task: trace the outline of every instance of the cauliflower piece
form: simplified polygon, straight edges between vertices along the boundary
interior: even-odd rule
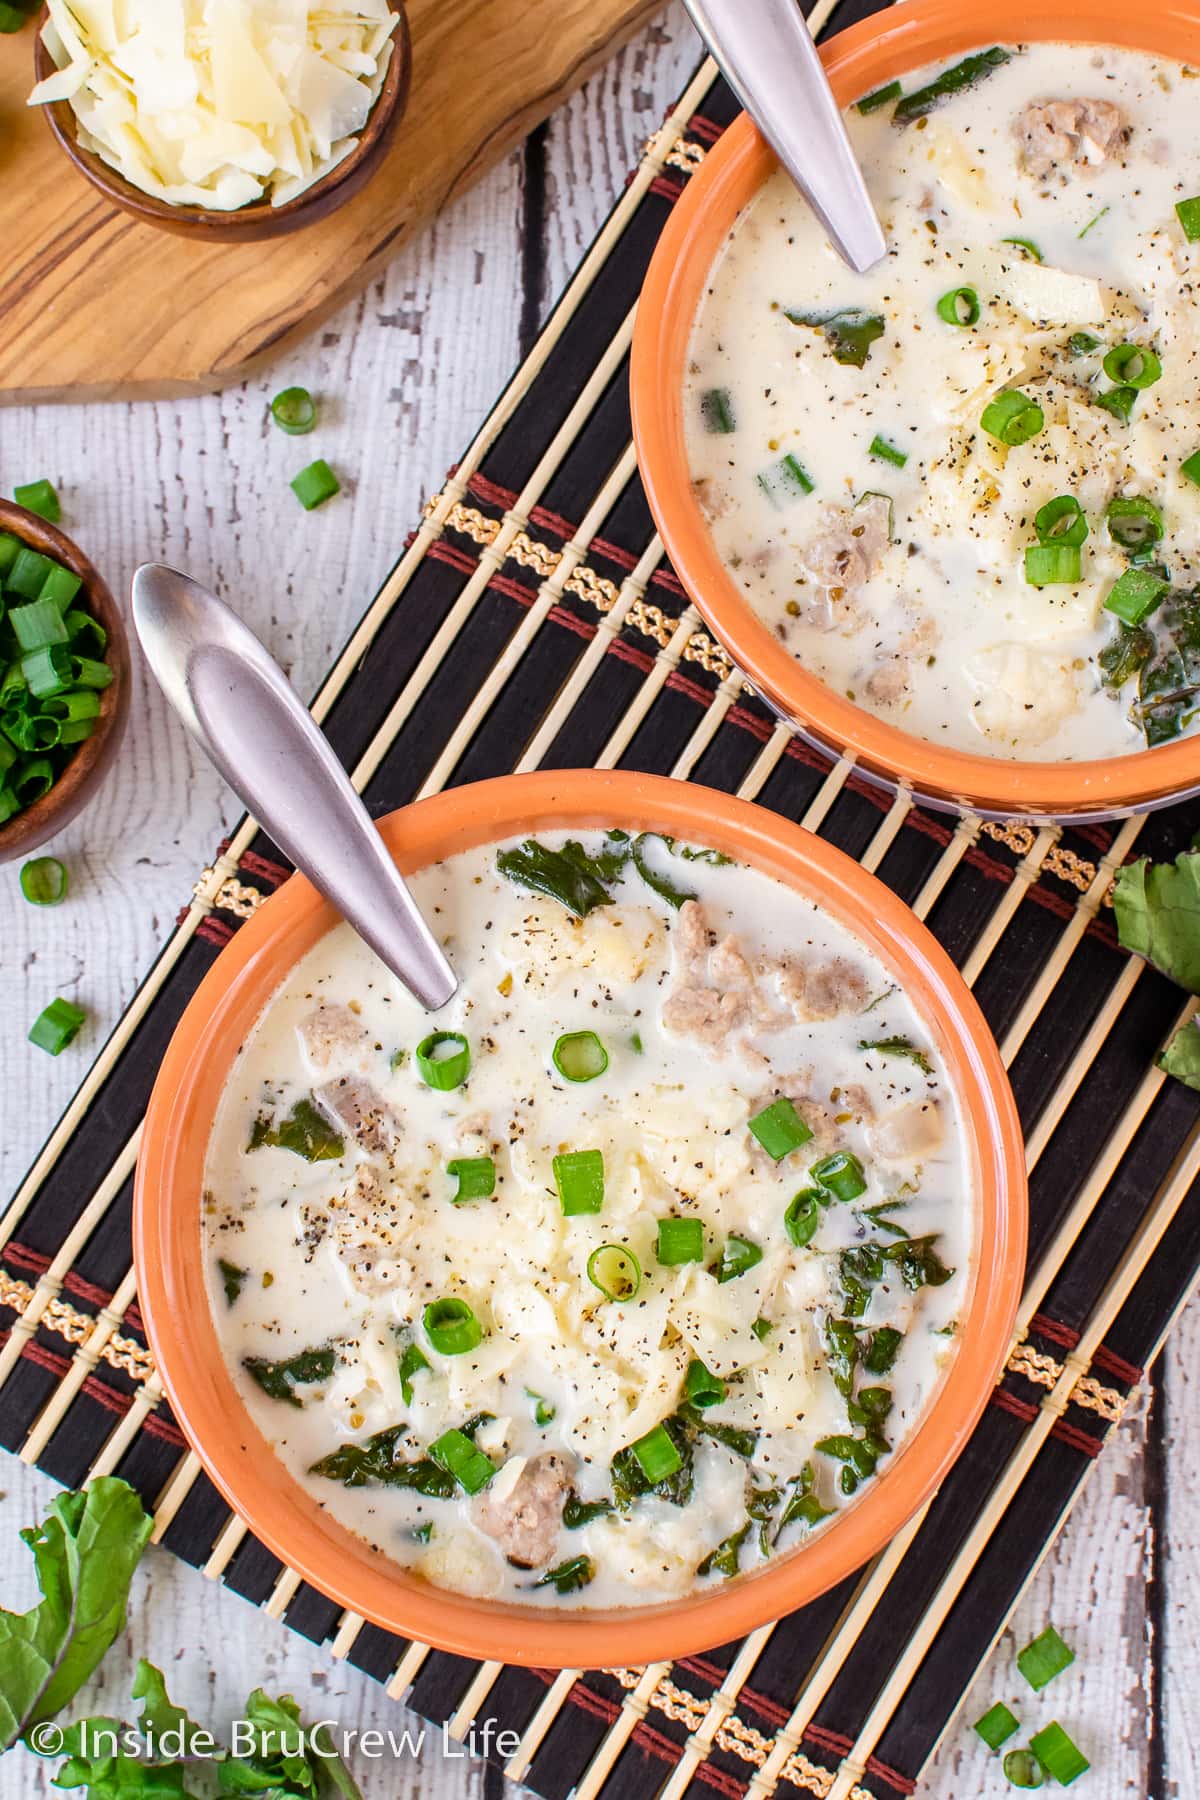
[[[581,920],[573,918],[562,906],[547,897],[530,897],[521,921],[502,946],[501,953],[515,980],[533,991],[545,991],[584,972],[592,972],[601,988],[618,989],[634,982],[665,955],[666,923],[647,907],[611,905],[599,908]]]
[[[969,714],[984,737],[1013,747],[1039,745],[1054,735],[1067,717],[1079,710],[1082,698],[1077,673],[1071,659],[1016,642],[999,643],[969,659],[964,671],[978,694]]]
[[[499,1549],[474,1532],[439,1523],[436,1534],[417,1566],[421,1574],[434,1585],[479,1598],[495,1597],[505,1584],[505,1566]]]

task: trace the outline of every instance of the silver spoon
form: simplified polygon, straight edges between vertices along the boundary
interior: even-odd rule
[[[738,98],[815,211],[838,252],[854,271],[864,272],[885,256],[886,242],[832,90],[797,0],[684,0],[689,13]]]
[[[139,568],[132,583],[133,614],[140,641],[156,678],[183,721],[241,801],[293,863],[334,906],[423,1006],[435,1012],[456,993],[457,979],[396,868],[363,803],[327,741],[273,658],[233,611],[198,582],[164,565],[150,564]]]

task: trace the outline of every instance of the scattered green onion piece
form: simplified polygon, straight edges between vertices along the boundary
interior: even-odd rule
[[[850,1202],[866,1192],[868,1184],[858,1158],[852,1152],[835,1152],[811,1166],[810,1173],[820,1186],[842,1202]]]
[[[1067,342],[1070,355],[1077,358],[1090,354],[1099,348],[1102,341],[1093,334],[1083,331],[1072,333]]]
[[[306,511],[312,511],[340,492],[340,485],[328,463],[323,459],[317,459],[298,474],[290,484],[294,493]]]
[[[1012,1786],[1021,1789],[1037,1789],[1043,1785],[1043,1772],[1037,1758],[1030,1749],[1021,1748],[1008,1752],[1003,1759],[1003,1773]]]
[[[975,1723],[974,1729],[991,1750],[998,1750],[1019,1728],[1019,1721],[1006,1704],[998,1702]]]
[[[1068,1786],[1089,1769],[1090,1763],[1058,1722],[1054,1721],[1031,1738],[1030,1747],[1041,1766],[1059,1785]]]
[[[699,402],[702,420],[709,434],[726,435],[733,433],[736,428],[736,420],[732,405],[732,399],[728,389],[714,388],[702,392]]]
[[[1081,580],[1082,554],[1078,546],[1065,543],[1044,543],[1027,547],[1024,553],[1024,570],[1026,583],[1038,588],[1059,584],[1075,585]]]
[[[692,1262],[702,1262],[704,1254],[704,1229],[701,1220],[693,1218],[666,1217],[658,1220],[656,1256],[663,1266],[676,1266]]]
[[[815,483],[804,467],[794,455],[789,453],[778,462],[756,476],[756,484],[771,503],[777,506],[783,502],[805,497],[814,491]]]
[[[604,1074],[609,1066],[609,1056],[595,1031],[585,1030],[561,1035],[554,1045],[552,1057],[555,1068],[564,1079],[577,1084],[589,1082]]]
[[[1088,522],[1079,502],[1073,495],[1065,494],[1056,497],[1045,503],[1035,515],[1034,524],[1040,542],[1081,546],[1088,536]]]
[[[25,653],[53,645],[66,644],[70,638],[60,610],[53,601],[40,599],[30,604],[13,608],[7,616],[20,649]]]
[[[398,1370],[402,1396],[406,1405],[412,1405],[414,1393],[412,1382],[413,1376],[419,1372],[429,1370],[431,1366],[424,1354],[416,1344],[411,1342],[405,1345],[399,1360]]]
[[[1132,387],[1140,391],[1149,387],[1160,379],[1162,372],[1161,362],[1155,352],[1145,347],[1126,342],[1116,346],[1105,354],[1102,364],[1104,371],[1115,384]]]
[[[1181,463],[1181,473],[1195,485],[1200,486],[1200,451],[1196,451]]]
[[[629,1447],[649,1486],[653,1486],[677,1472],[683,1465],[683,1457],[665,1426],[659,1423]]]
[[[39,600],[51,600],[64,614],[82,585],[82,578],[63,565],[54,563],[38,596]]]
[[[694,1406],[703,1410],[721,1403],[727,1396],[726,1383],[713,1374],[699,1358],[693,1358],[688,1365],[685,1378],[685,1388],[688,1400]]]
[[[466,1081],[471,1068],[471,1054],[467,1038],[461,1032],[437,1031],[428,1036],[416,1047],[415,1058],[420,1075],[427,1086],[438,1091],[450,1091],[459,1087]]]
[[[553,1159],[553,1172],[563,1217],[600,1213],[603,1207],[605,1187],[603,1154],[599,1149],[558,1154]]]
[[[44,478],[14,489],[14,499],[18,505],[52,523],[58,523],[62,516],[61,506],[57,492],[49,480]]]
[[[496,1185],[496,1172],[494,1160],[489,1156],[472,1158],[458,1158],[447,1164],[447,1175],[457,1180],[457,1188],[452,1197],[452,1204],[459,1205],[469,1201],[489,1198],[494,1194]]]
[[[1123,573],[1114,585],[1104,603],[1104,608],[1131,626],[1140,624],[1159,604],[1169,589],[1169,583],[1149,570],[1129,568]]]
[[[636,1055],[640,1055],[644,1054],[644,1045],[640,1033],[635,1031],[631,1036],[629,1041],[630,1047]]]
[[[981,416],[981,427],[991,436],[1010,447],[1020,446],[1038,434],[1044,426],[1044,414],[1041,406],[1016,388],[1003,391],[988,402]]]
[[[964,329],[974,326],[981,316],[977,291],[967,285],[948,291],[938,300],[936,308],[939,317],[946,323]]]
[[[1200,241],[1200,196],[1195,196],[1176,203],[1175,209],[1185,236],[1189,242]]]
[[[106,663],[86,657],[72,656],[71,663],[73,680],[78,686],[101,690],[106,689],[113,681],[113,673]]]
[[[46,856],[33,859],[22,866],[18,877],[23,896],[31,904],[41,907],[57,906],[66,898],[69,888],[69,876],[65,865],[55,857]]]
[[[751,1241],[733,1233],[725,1242],[719,1261],[712,1269],[719,1284],[739,1277],[761,1262],[763,1255],[762,1249]]]
[[[1109,502],[1106,513],[1110,537],[1123,548],[1134,551],[1140,551],[1159,541],[1163,535],[1163,519],[1159,508],[1150,500],[1141,496],[1116,497]]]
[[[55,565],[53,560],[24,545],[19,551],[8,573],[6,584],[8,589],[31,601],[36,601],[40,596],[47,580]]]
[[[75,1039],[86,1020],[86,1012],[60,997],[53,1000],[39,1016],[28,1034],[30,1042],[55,1057]]]
[[[473,1496],[483,1490],[495,1475],[496,1469],[490,1459],[459,1429],[449,1429],[429,1445],[429,1457],[455,1479],[466,1494]]]
[[[813,1130],[800,1116],[790,1098],[782,1096],[748,1120],[748,1129],[770,1157],[778,1162],[812,1138]]]
[[[1011,53],[997,45],[986,50],[974,53],[939,74],[925,86],[912,92],[897,103],[893,116],[895,123],[906,124],[928,113],[942,101],[973,87],[1011,60]]]
[[[603,1295],[607,1301],[622,1303],[633,1299],[640,1289],[642,1272],[639,1260],[628,1247],[614,1244],[604,1244],[591,1253],[586,1266],[588,1279]]]
[[[55,775],[53,765],[47,757],[40,757],[23,763],[9,779],[10,788],[23,807],[28,807],[49,792],[54,783]]]
[[[270,411],[275,423],[288,435],[306,435],[313,430],[317,422],[317,410],[315,402],[308,390],[300,386],[293,386],[282,391],[271,401]]]
[[[1044,256],[1038,245],[1031,240],[1018,236],[1001,238],[1001,243],[1012,246],[1021,251],[1024,258],[1040,264],[1044,263]]]
[[[448,1297],[426,1305],[423,1312],[424,1327],[432,1347],[442,1355],[459,1355],[476,1348],[482,1342],[483,1332],[471,1307],[464,1301],[455,1297]]]
[[[1131,385],[1125,384],[1094,395],[1093,403],[1107,411],[1122,422],[1127,424],[1137,399],[1137,389]]]
[[[799,1248],[807,1245],[816,1234],[828,1196],[820,1189],[806,1188],[796,1194],[787,1207],[784,1217],[785,1229],[792,1244]]]
[[[856,102],[856,109],[863,115],[867,115],[900,98],[902,91],[900,80],[894,80],[885,86],[878,89]]]
[[[532,1390],[525,1389],[526,1396],[534,1402],[534,1420],[538,1427],[545,1428],[556,1418],[556,1407]]]
[[[1040,1691],[1075,1661],[1075,1654],[1052,1626],[1048,1626],[1018,1653],[1017,1660],[1018,1669],[1034,1690]]]
[[[1110,210],[1110,206],[1106,205],[1091,218],[1077,234],[1079,240],[1085,238]]]
[[[897,468],[904,468],[908,459],[907,454],[877,434],[869,445],[868,454]]]

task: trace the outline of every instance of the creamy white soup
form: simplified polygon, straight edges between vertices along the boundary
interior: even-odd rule
[[[888,239],[887,258],[864,276],[847,270],[789,180],[777,172],[735,223],[711,276],[691,341],[685,403],[690,469],[719,554],[744,594],[806,670],[893,725],[954,750],[1049,761],[1106,758],[1179,737],[1200,712],[1200,337],[1195,290],[1200,254],[1200,69],[1118,49],[1046,44],[985,50],[953,66],[924,69],[852,105],[845,116]]]
[[[250,1412],[284,1464],[335,1517],[389,1557],[448,1589],[550,1605],[636,1606],[723,1581],[803,1542],[873,1480],[918,1421],[950,1357],[972,1256],[974,1201],[959,1102],[922,1020],[879,961],[814,904],[762,874],[663,838],[557,834],[463,854],[415,875],[412,886],[461,977],[457,998],[432,1022],[346,926],[335,928],[301,961],[250,1032],[220,1103],[207,1158],[203,1229],[213,1315],[226,1359]]]

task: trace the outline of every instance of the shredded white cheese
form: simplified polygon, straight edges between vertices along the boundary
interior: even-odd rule
[[[378,95],[391,57],[397,17],[386,0],[112,0],[51,0],[43,37],[57,70],[34,88],[30,105],[69,101],[77,117],[79,142],[139,190],[169,203],[229,212],[263,199],[282,206],[320,179],[353,150]]]

